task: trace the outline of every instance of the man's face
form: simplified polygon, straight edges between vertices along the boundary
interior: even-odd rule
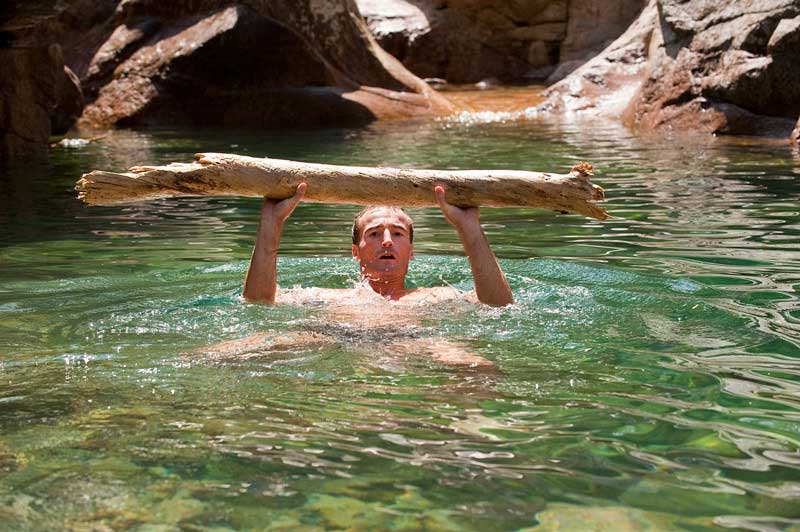
[[[404,279],[408,268],[409,262],[413,257],[413,246],[410,239],[410,231],[411,219],[402,212],[387,208],[378,208],[370,211],[359,220],[360,240],[358,244],[352,246],[353,257],[359,261],[362,275],[369,280],[383,282],[388,282],[399,279]]]

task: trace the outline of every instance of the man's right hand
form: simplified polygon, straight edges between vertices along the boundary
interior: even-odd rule
[[[304,182],[299,184],[293,196],[282,200],[266,198],[263,203],[261,213],[261,219],[258,230],[254,249],[244,283],[243,292],[243,297],[249,301],[274,302],[277,291],[277,275],[276,266],[278,249],[283,228],[285,222],[303,198],[307,186]]]

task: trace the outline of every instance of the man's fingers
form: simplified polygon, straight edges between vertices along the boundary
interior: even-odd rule
[[[290,198],[288,202],[292,210],[299,204],[304,196],[307,186],[306,182],[301,182],[298,186],[294,195]]]
[[[441,185],[437,185],[434,189],[437,201],[439,203],[440,207],[444,209],[448,204],[445,198],[445,193],[444,189]]]

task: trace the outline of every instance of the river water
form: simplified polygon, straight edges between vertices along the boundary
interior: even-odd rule
[[[507,531],[512,530],[800,530],[800,203],[800,160],[784,143],[760,139],[637,137],[618,127],[488,120],[482,115],[456,121],[375,124],[361,129],[262,133],[182,130],[117,131],[81,149],[54,148],[49,156],[4,165],[0,192],[0,530],[357,530]],[[258,200],[237,198],[183,198],[116,207],[85,208],[70,189],[82,172],[97,168],[121,170],[133,164],[187,161],[198,151],[220,151],[330,163],[445,168],[504,168],[565,172],[580,159],[594,163],[613,218],[605,222],[531,209],[483,210],[482,222],[518,301],[511,308],[493,309],[461,302],[426,305],[410,325],[388,304],[376,303],[379,325],[327,313],[317,305],[249,305],[239,299],[257,222]],[[302,204],[287,224],[278,269],[283,287],[348,287],[358,281],[347,234],[356,207]],[[455,234],[436,209],[416,209],[411,285],[471,287],[471,275]],[[336,341],[293,345],[237,358],[209,358],[207,346],[259,334],[280,335],[320,330]],[[429,356],[442,344],[457,345],[494,363],[492,368],[447,365]]]

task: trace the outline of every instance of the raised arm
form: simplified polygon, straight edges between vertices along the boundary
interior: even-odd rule
[[[446,201],[444,188],[436,185],[435,192],[438,203],[445,217],[456,229],[470,263],[478,299],[483,303],[494,306],[503,306],[513,303],[513,295],[505,277],[490,247],[487,239],[479,223],[479,211],[478,207],[462,208],[450,204]]]
[[[244,282],[243,297],[249,301],[271,303],[275,301],[277,286],[277,255],[284,223],[300,202],[306,190],[306,183],[300,183],[293,197],[282,200],[277,200],[265,198],[261,211],[261,218],[257,233],[255,245],[248,270]]]

